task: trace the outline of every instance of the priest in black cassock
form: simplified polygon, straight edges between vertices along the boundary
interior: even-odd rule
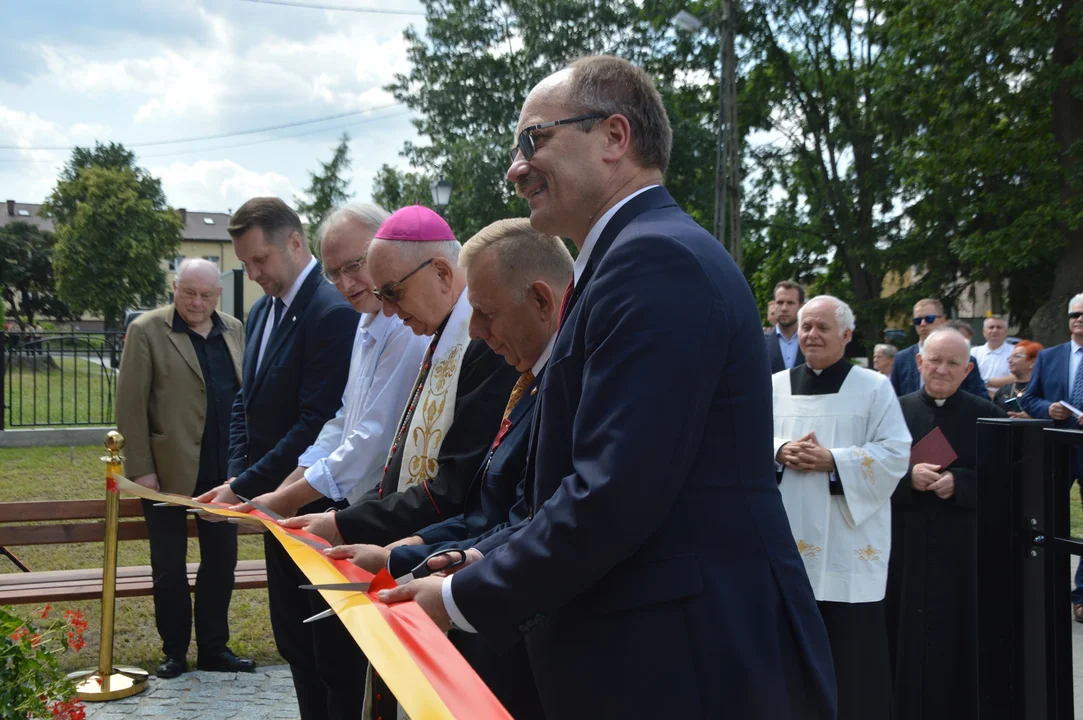
[[[900,397],[901,408],[916,447],[933,429],[940,429],[957,458],[943,467],[923,461],[913,465],[893,495],[893,534],[887,592],[889,635],[893,646],[895,681],[895,720],[969,720],[977,717],[976,654],[976,508],[978,488],[976,474],[976,420],[985,417],[1006,417],[1005,412],[987,400],[958,390],[966,377],[974,369],[967,340],[955,330],[939,330],[930,335],[917,359],[924,382],[922,390]],[[921,460],[923,453],[915,452],[910,461]]]

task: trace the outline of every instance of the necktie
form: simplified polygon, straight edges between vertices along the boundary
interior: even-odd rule
[[[1081,357],[1074,378],[1069,397],[1069,403],[1078,408],[1083,408],[1083,357]],[[1083,354],[1083,350],[1077,350],[1076,354]]]
[[[274,298],[274,315],[272,327],[272,335],[279,325],[285,308],[285,302],[280,298]]]
[[[533,382],[535,378],[534,373],[529,370],[522,374],[513,388],[503,416],[504,420],[508,420],[507,419],[524,394],[526,390]]]
[[[569,303],[574,290],[575,281],[574,277],[570,280],[562,301],[558,323],[558,331],[561,325],[562,326]]]

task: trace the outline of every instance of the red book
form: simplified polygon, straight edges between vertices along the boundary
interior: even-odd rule
[[[920,463],[925,463],[937,466],[942,470],[951,465],[958,457],[956,453],[938,426],[918,442],[912,446],[910,460],[910,467]]]

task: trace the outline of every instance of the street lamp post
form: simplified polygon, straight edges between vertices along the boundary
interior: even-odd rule
[[[438,213],[443,217],[444,211],[449,204],[452,191],[452,184],[447,180],[441,177],[439,180],[433,182],[430,187],[433,203]]]
[[[720,51],[718,130],[716,153],[716,182],[714,224],[714,234],[724,244],[739,267],[743,259],[740,216],[740,160],[736,104],[735,20],[733,9],[733,0],[722,0],[719,19]],[[694,32],[703,27],[703,22],[689,12],[682,10],[673,19],[674,25],[687,32]]]

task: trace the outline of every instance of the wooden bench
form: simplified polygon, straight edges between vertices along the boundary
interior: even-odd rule
[[[0,547],[76,543],[103,542],[105,535],[105,500],[76,500],[63,501],[0,503]],[[102,568],[52,571],[34,571],[29,572],[0,573],[0,604],[21,604],[102,598]],[[116,597],[146,596],[152,593],[152,578],[150,565],[117,568]],[[118,537],[120,541],[147,539],[148,532],[142,513],[141,501],[137,498],[121,498]],[[248,560],[238,562],[235,574],[235,589],[263,588],[267,584],[265,560]],[[197,565],[191,562],[187,567],[190,590],[194,589]],[[195,517],[191,516],[188,520],[188,537],[197,536]],[[255,534],[260,530],[241,524],[238,531],[242,534]],[[11,563],[8,558],[0,556],[0,563]],[[13,523],[35,523],[31,525],[17,525]]]

